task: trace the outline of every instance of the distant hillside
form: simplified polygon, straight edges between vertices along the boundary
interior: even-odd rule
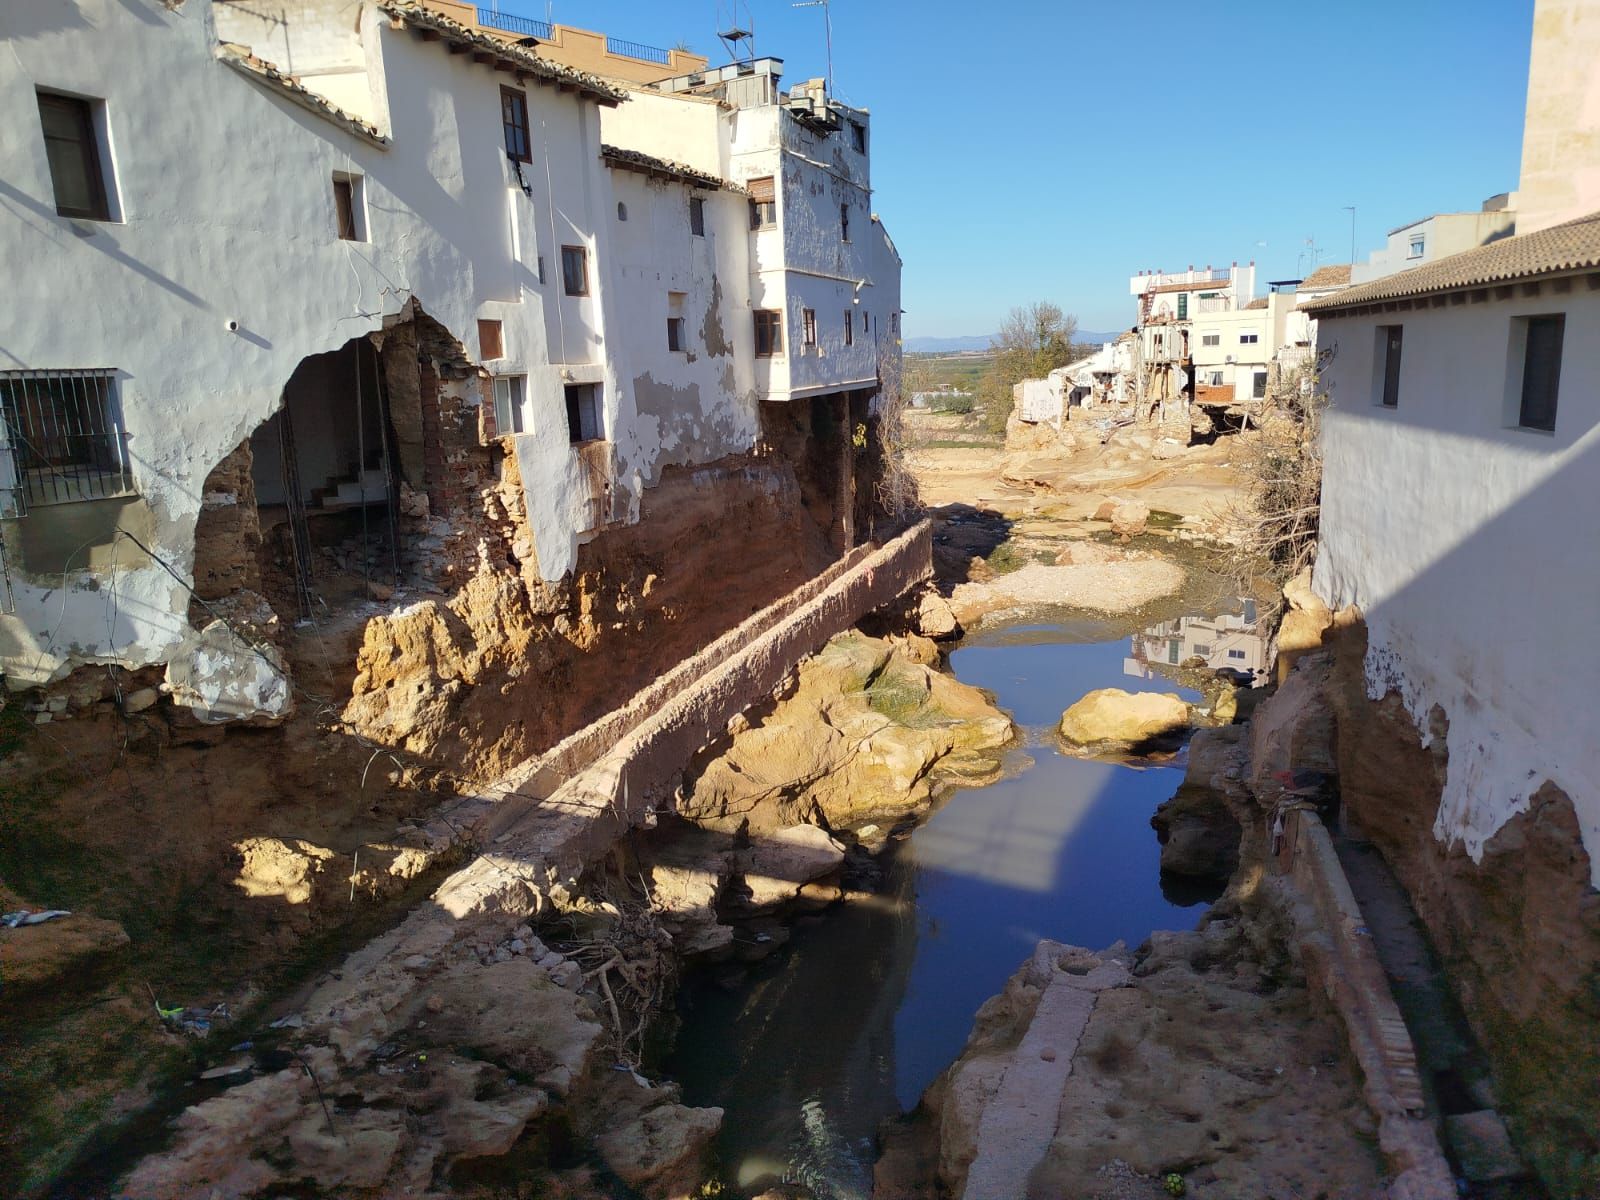
[[[904,350],[910,353],[955,353],[986,350],[992,341],[992,335],[969,335],[950,337],[909,337],[904,340]],[[1114,340],[1122,331],[1107,332],[1080,330],[1074,336],[1074,342],[1095,345]]]

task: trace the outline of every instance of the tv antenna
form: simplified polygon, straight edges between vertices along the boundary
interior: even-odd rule
[[[730,18],[725,24],[722,15],[722,2],[718,0],[717,10],[720,29],[717,35],[732,61],[751,61],[755,56],[754,24],[750,14],[748,1],[745,5],[743,21],[740,17],[738,0],[730,0]]]
[[[802,2],[792,3],[792,7],[797,9],[804,8],[819,7],[823,10],[825,22],[827,57],[827,71],[825,79],[825,86],[828,94],[832,95],[834,90],[832,82],[831,21],[831,11],[830,0],[800,0]]]

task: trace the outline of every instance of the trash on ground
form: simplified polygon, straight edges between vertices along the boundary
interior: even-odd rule
[[[0,915],[0,927],[11,928],[41,924],[50,920],[71,915],[70,910],[32,910],[22,909]]]

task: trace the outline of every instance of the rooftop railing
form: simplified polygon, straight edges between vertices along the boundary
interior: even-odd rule
[[[551,23],[512,14],[502,13],[494,9],[478,7],[477,12],[478,25],[547,40],[553,39],[553,29]]]
[[[670,53],[666,50],[647,45],[608,36],[606,40],[606,50],[613,55],[629,57],[663,65],[670,65]]]

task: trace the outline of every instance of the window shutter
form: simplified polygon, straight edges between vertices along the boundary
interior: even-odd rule
[[[749,180],[747,184],[750,200],[757,203],[769,203],[775,201],[775,190],[773,177],[764,177]]]

